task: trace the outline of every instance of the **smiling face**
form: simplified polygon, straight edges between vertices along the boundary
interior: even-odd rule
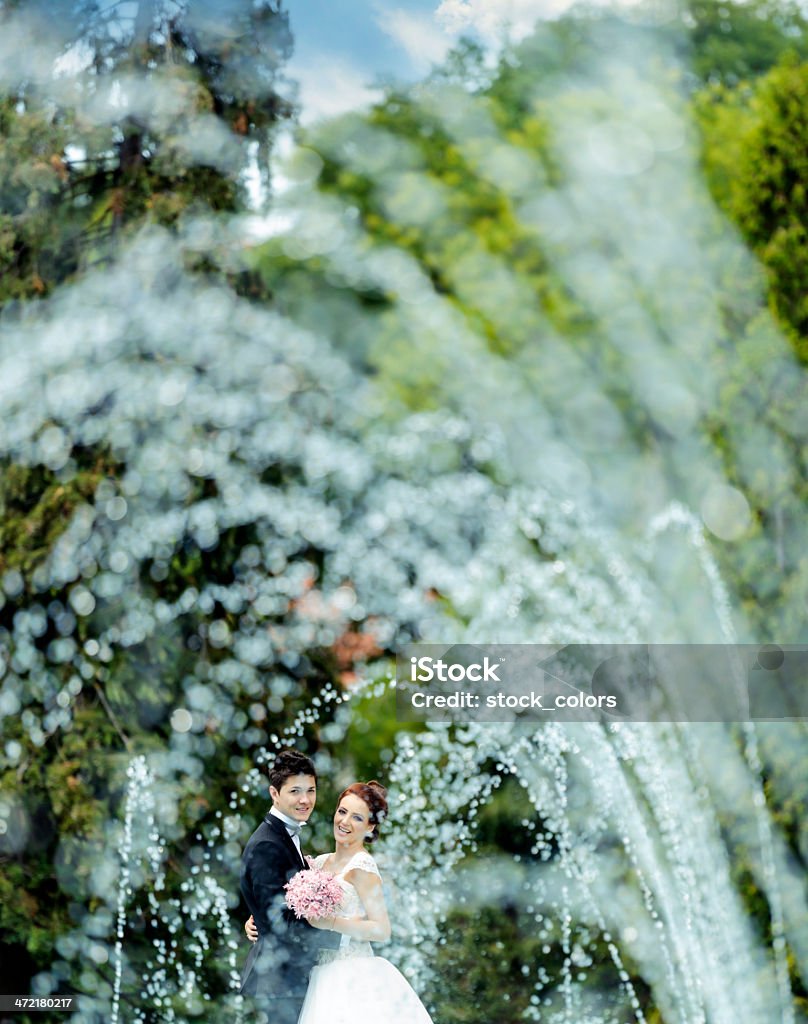
[[[316,781],[313,775],[299,774],[288,777],[279,790],[272,786],[268,788],[275,808],[280,812],[288,817],[300,822],[306,822],[315,806],[316,798]]]
[[[365,840],[367,834],[375,827],[370,824],[370,812],[368,807],[362,799],[354,794],[348,793],[342,797],[337,806],[333,821],[334,838],[338,848],[342,847],[348,849],[353,847],[360,848]]]

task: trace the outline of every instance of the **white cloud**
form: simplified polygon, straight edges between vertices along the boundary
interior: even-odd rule
[[[517,41],[529,35],[538,19],[557,16],[571,5],[574,0],[441,0],[435,14],[437,20],[447,31],[456,35],[475,29],[483,39],[490,43],[501,42],[504,36]]]
[[[433,15],[426,13],[415,13],[399,7],[391,8],[379,5],[376,16],[376,23],[382,31],[396,41],[407,54],[418,73],[428,71],[432,65],[442,61],[453,41],[450,35],[439,27]]]
[[[382,92],[367,85],[367,73],[347,61],[335,58],[332,54],[323,53],[314,57],[308,54],[305,61],[299,58],[292,61],[288,68],[288,75],[298,83],[301,112],[301,120],[304,124],[366,107],[380,98]]]

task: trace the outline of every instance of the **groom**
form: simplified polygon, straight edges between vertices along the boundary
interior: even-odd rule
[[[258,929],[259,937],[250,950],[242,977],[240,993],[253,997],[268,1012],[273,1024],[296,1024],[305,994],[309,974],[319,948],[336,946],[340,938],[338,933],[314,928],[302,919],[298,920],[285,904],[283,887],[294,874],[308,867],[301,850],[299,834],[314,808],[316,800],[316,771],[310,759],[298,751],[288,748],[278,754],[269,773],[269,791],[273,805],[244,848],[241,870],[241,891]]]

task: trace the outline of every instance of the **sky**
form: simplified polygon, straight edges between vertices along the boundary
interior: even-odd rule
[[[296,46],[286,73],[299,84],[304,123],[370,103],[376,95],[372,85],[382,76],[413,81],[429,71],[462,34],[496,45],[506,31],[512,39],[526,35],[538,17],[553,17],[570,4],[567,0],[393,0],[286,0]]]

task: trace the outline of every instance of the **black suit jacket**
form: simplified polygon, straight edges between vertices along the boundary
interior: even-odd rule
[[[284,886],[294,874],[308,866],[299,854],[282,821],[269,813],[250,838],[243,852],[240,883],[242,894],[259,930],[259,938],[250,950],[242,977],[241,992],[246,995],[303,998],[311,969],[319,949],[333,947],[339,943],[340,934],[311,927],[304,919],[297,919],[285,904]]]

